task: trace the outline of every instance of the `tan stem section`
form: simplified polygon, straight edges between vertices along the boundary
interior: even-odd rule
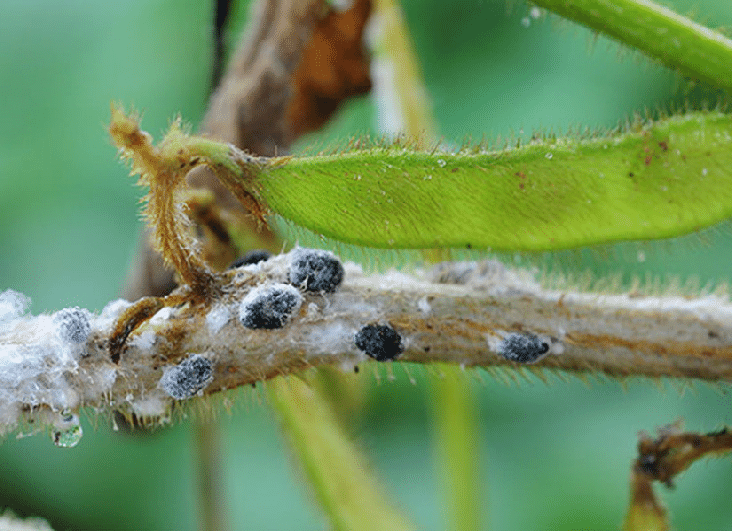
[[[320,365],[336,365],[348,370],[363,362],[375,363],[357,349],[352,336],[365,324],[388,323],[401,335],[406,348],[399,361],[421,363],[442,362],[468,367],[511,367],[526,370],[559,369],[572,372],[599,373],[617,377],[635,376],[689,378],[717,381],[732,381],[732,304],[718,297],[653,297],[588,294],[542,289],[532,281],[505,275],[498,284],[475,282],[462,285],[434,283],[427,273],[411,277],[401,274],[365,276],[349,268],[346,283],[333,295],[306,294],[299,314],[280,330],[248,330],[238,320],[238,303],[255,284],[283,281],[282,256],[272,260],[259,273],[228,272],[222,276],[221,298],[205,307],[196,305],[172,311],[168,318],[141,326],[130,338],[121,357],[119,371],[129,377],[117,380],[113,394],[124,397],[130,392],[137,397],[158,386],[160,364],[173,364],[189,353],[203,353],[215,362],[214,378],[205,393],[234,387]],[[517,365],[496,354],[496,343],[511,332],[533,332],[550,344],[550,353],[534,365]],[[208,312],[217,307],[227,307],[231,318],[220,330],[212,331],[206,321]],[[89,342],[98,352],[81,363],[107,363],[103,336]],[[158,338],[153,345],[142,348],[134,341],[135,335],[152,329]]]

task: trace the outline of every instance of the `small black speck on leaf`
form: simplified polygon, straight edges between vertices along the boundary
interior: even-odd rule
[[[182,400],[190,398],[207,385],[211,376],[213,371],[212,362],[200,354],[192,354],[175,367],[166,368],[164,373],[159,382],[159,386],[175,399]]]
[[[60,310],[55,314],[53,319],[57,327],[57,334],[63,341],[75,343],[85,343],[91,331],[91,327],[87,312],[78,307],[68,308]]]
[[[355,336],[355,343],[358,348],[370,357],[380,361],[392,360],[398,357],[402,353],[404,349],[400,335],[394,329],[389,326],[383,325],[365,325]]]
[[[268,286],[262,286],[252,289],[242,301],[240,306],[239,317],[244,326],[251,329],[277,329],[282,328],[290,317],[301,305],[302,297],[295,287],[284,284],[273,284]]]
[[[296,286],[303,286],[306,291],[333,293],[344,279],[344,269],[340,260],[331,252],[313,249],[297,249],[293,254],[290,269],[290,282]]]
[[[272,255],[270,252],[264,249],[257,249],[255,250],[250,250],[244,255],[233,262],[229,267],[229,269],[233,269],[244,266],[249,265],[256,264],[260,262],[268,260]]]
[[[536,335],[532,333],[511,333],[498,343],[497,349],[498,354],[510,361],[527,364],[536,362],[549,351],[550,347],[548,343],[544,342]]]

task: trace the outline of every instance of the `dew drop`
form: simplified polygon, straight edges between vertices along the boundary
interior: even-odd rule
[[[82,438],[83,432],[79,420],[78,414],[63,412],[60,416],[59,422],[54,425],[51,434],[52,440],[55,446],[65,448],[71,448],[76,446]]]

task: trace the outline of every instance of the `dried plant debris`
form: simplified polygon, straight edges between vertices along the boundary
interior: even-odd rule
[[[704,456],[725,454],[732,451],[732,434],[726,426],[720,430],[704,434],[683,431],[683,423],[680,421],[674,424],[660,428],[655,438],[644,432],[640,433],[638,447],[638,457],[634,462],[632,468],[630,505],[625,523],[625,531],[656,530],[670,529],[667,511],[656,498],[653,489],[653,482],[658,481],[670,488],[674,487],[674,479],[694,462]]]
[[[212,97],[202,128],[209,134],[261,155],[271,156],[286,151],[294,140],[304,133],[321,127],[330,117],[341,101],[351,96],[367,92],[371,88],[368,54],[364,51],[363,34],[371,9],[369,0],[355,0],[348,10],[337,11],[320,0],[261,0],[253,5],[250,30],[246,32],[220,85]]]
[[[261,0],[253,2],[251,21],[220,84],[210,99],[208,111],[200,128],[207,136],[231,143],[241,149],[267,156],[287,153],[292,142],[304,133],[320,128],[331,116],[342,100],[370,90],[369,57],[365,51],[362,38],[371,8],[369,0],[356,0],[346,10],[337,10],[322,0]],[[194,187],[214,192],[215,206],[223,211],[221,217],[231,220],[230,233],[237,233],[251,246],[278,249],[280,245],[274,233],[254,220],[208,168],[198,167],[189,173],[188,182]],[[145,245],[140,248],[125,294],[129,298],[167,295],[174,285],[172,275],[153,246]],[[215,245],[205,242],[201,245],[207,256],[215,246],[222,257],[234,256],[246,250],[227,238],[219,238],[216,224],[209,223],[212,218],[204,211],[202,228],[207,237],[215,239]],[[201,212],[192,212],[195,221],[201,221]]]
[[[370,59],[363,46],[365,29],[371,12],[371,0],[352,0],[349,8],[341,11],[331,9],[326,16],[317,21],[312,35],[302,52],[302,58],[293,76],[293,90],[286,113],[286,120],[290,128],[290,136],[294,139],[305,133],[316,130],[323,126],[336,110],[342,101],[352,96],[366,93],[371,89],[370,68]]]

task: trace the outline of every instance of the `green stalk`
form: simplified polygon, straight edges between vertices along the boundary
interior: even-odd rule
[[[447,512],[446,529],[457,531],[475,531],[487,529],[481,524],[482,506],[481,508],[482,495],[480,467],[480,452],[478,448],[478,425],[475,394],[467,381],[467,375],[459,373],[460,369],[447,365],[441,365],[439,369],[443,377],[435,376],[429,380],[433,391],[433,406],[436,440],[436,460],[440,469],[443,496]]]
[[[388,503],[360,453],[349,441],[338,424],[328,403],[320,397],[318,393],[297,377],[279,377],[268,383],[269,396],[272,404],[278,412],[286,433],[321,506],[330,519],[333,529],[345,531],[405,531],[415,528]]]
[[[545,8],[563,17],[583,25],[639,50],[669,67],[677,70],[685,76],[728,90],[732,89],[732,41],[720,33],[705,27],[667,8],[647,0],[533,0],[534,4]]]

